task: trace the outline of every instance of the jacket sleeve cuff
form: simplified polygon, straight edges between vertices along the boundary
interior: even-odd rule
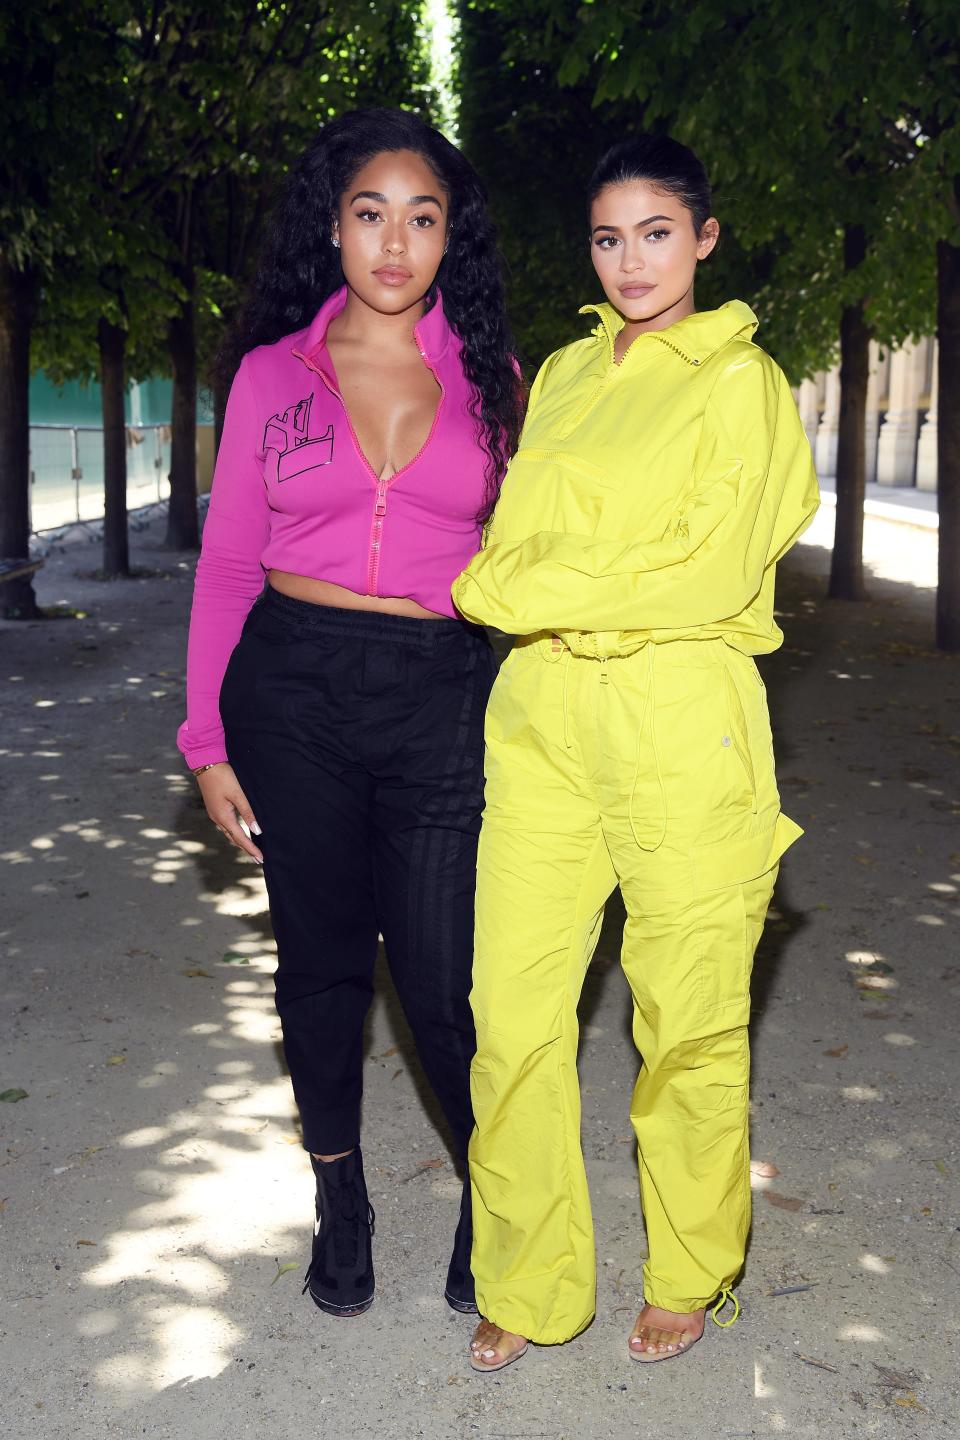
[[[221,740],[219,743],[208,743],[203,745],[183,747],[181,741],[181,747],[185,763],[192,770],[201,766],[220,763],[228,763],[228,758],[224,744]]]
[[[469,599],[471,578],[468,573],[462,572],[454,581],[451,587],[451,594],[454,605],[458,612],[466,618],[477,623],[476,617],[469,612]]]
[[[185,763],[192,770],[196,770],[201,765],[229,765],[227,758],[226,745],[223,741],[223,734],[220,734],[219,739],[209,740],[205,743],[191,743],[186,724],[181,724],[177,737],[177,743]]]

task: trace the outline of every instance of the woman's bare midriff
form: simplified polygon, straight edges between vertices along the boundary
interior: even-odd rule
[[[269,570],[268,583],[280,593],[310,603],[338,608],[377,612],[386,614],[431,620],[441,620],[451,618],[424,608],[410,598],[361,595],[337,584],[278,570]]]

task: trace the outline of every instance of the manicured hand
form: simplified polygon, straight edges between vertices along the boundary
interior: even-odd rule
[[[263,855],[254,842],[244,831],[239,823],[242,818],[253,836],[261,835],[261,831],[248,801],[231,766],[226,762],[217,764],[196,778],[208,816],[231,843],[248,854],[258,863],[263,864]]]

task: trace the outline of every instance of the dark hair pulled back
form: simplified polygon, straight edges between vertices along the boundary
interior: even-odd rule
[[[678,199],[690,212],[695,232],[698,237],[711,213],[711,188],[705,167],[693,150],[666,135],[641,133],[618,142],[606,151],[595,168],[588,185],[588,206],[608,186],[637,181],[646,182],[655,189]]]
[[[418,154],[433,171],[448,197],[448,246],[426,304],[433,304],[440,289],[445,314],[461,341],[464,370],[474,392],[471,409],[487,459],[486,516],[495,504],[510,455],[516,449],[523,413],[523,388],[514,364],[512,339],[507,322],[501,265],[485,190],[471,163],[443,135],[413,114],[392,108],[370,108],[347,112],[324,125],[293,165],[274,208],[251,292],[228,331],[214,367],[224,388],[231,383],[244,353],[307,326],[327,298],[344,283],[339,250],[330,242],[341,196],[359,170],[377,154],[407,149]]]

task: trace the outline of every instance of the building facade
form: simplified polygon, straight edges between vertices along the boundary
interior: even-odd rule
[[[937,479],[937,341],[929,336],[891,352],[871,343],[866,428],[866,481],[935,492]],[[802,421],[812,447],[820,477],[835,477],[840,395],[839,367],[803,382],[796,393]]]

